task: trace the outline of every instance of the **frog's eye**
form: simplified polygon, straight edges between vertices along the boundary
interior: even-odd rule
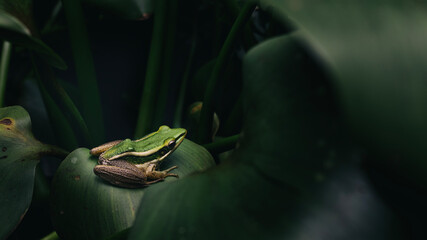
[[[170,140],[172,141],[169,141],[168,145],[169,149],[173,149],[174,148],[176,143],[175,140]]]

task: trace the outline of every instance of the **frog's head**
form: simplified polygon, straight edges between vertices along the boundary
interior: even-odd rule
[[[136,158],[139,163],[140,161],[144,162],[156,159],[158,160],[162,160],[170,154],[181,144],[185,137],[187,133],[186,129],[180,128],[170,128],[167,126],[161,126],[157,131],[150,134],[138,140],[132,141],[129,139],[124,140],[115,146],[109,149],[102,154],[102,158],[106,160],[113,160],[121,158],[130,158],[128,159]]]

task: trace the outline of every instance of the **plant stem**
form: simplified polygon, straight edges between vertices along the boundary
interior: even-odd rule
[[[36,81],[38,85],[50,122],[54,131],[54,135],[60,146],[62,146],[68,149],[74,149],[78,146],[76,137],[73,132],[73,130],[70,125],[67,119],[61,111],[44,86],[41,80],[36,75]]]
[[[65,146],[69,149],[73,149],[77,143],[76,135],[82,136],[83,140],[83,144],[87,144],[91,145],[92,141],[88,130],[86,124],[83,119],[78,110],[68,95],[62,87],[57,81],[50,67],[42,60],[36,61],[34,54],[31,54],[31,58],[37,81],[52,125],[59,138],[61,145]],[[60,110],[59,106],[61,106],[64,110]],[[69,130],[73,128],[74,132]]]
[[[66,150],[61,148],[54,145],[47,144],[43,144],[43,150],[41,151],[41,155],[46,156],[53,156],[59,158],[65,158],[70,152]]]
[[[5,93],[7,78],[10,59],[10,58],[12,47],[11,43],[7,41],[4,41],[1,55],[0,70],[0,107],[4,106]]]
[[[135,133],[135,138],[139,138],[151,130],[152,126],[156,96],[161,67],[165,31],[164,30],[167,12],[166,1],[164,0],[158,0],[155,2],[154,17],[154,24],[150,52],[147,65],[145,81],[140,104]]]
[[[166,25],[166,34],[164,40],[164,50],[162,54],[162,62],[161,69],[162,69],[159,80],[160,80],[160,86],[158,92],[158,96],[156,104],[155,113],[154,126],[156,127],[165,124],[167,107],[168,98],[170,94],[170,87],[172,84],[171,74],[172,70],[172,64],[174,57],[174,52],[176,29],[177,18],[178,8],[178,1],[171,1],[167,4]]]
[[[87,122],[90,132],[95,144],[99,144],[103,143],[105,139],[103,118],[102,113],[102,107],[96,78],[96,74],[90,47],[86,26],[84,22],[84,18],[80,0],[62,0],[69,29],[69,33],[78,82],[79,90],[82,102],[82,110],[84,118]]]
[[[59,14],[62,7],[62,2],[60,1],[58,1],[54,8],[53,7],[52,13],[49,19],[42,29],[41,31],[41,35],[43,35],[47,33],[52,30],[56,20],[58,19]]]
[[[56,232],[54,231],[50,233],[41,239],[42,240],[58,240],[60,239]]]
[[[252,1],[246,3],[238,16],[231,29],[226,39],[217,59],[206,89],[204,94],[203,105],[201,113],[200,123],[198,131],[198,137],[197,139],[199,143],[206,143],[210,141],[210,136],[212,126],[213,112],[213,97],[215,92],[215,88],[219,78],[226,65],[226,61],[231,54],[232,47],[239,32],[242,30],[254,9],[255,5]]]
[[[175,110],[173,126],[176,127],[182,127],[182,116],[184,109],[184,104],[186,92],[187,87],[189,79],[195,53],[196,45],[196,40],[194,40],[191,47],[188,60],[181,84],[179,93]]]
[[[202,145],[204,147],[210,152],[214,154],[214,153],[218,154],[232,149],[236,147],[235,146],[238,140],[240,135],[238,134],[236,135],[231,136],[224,138],[223,138],[214,142]]]

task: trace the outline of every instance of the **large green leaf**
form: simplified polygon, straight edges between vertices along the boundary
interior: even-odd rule
[[[299,1],[277,0],[261,0],[261,6],[271,11],[281,20],[291,19],[305,31],[306,36],[333,69],[342,106],[350,123],[363,142],[368,144],[371,149],[384,154],[386,158],[376,158],[376,161],[383,160],[380,164],[382,168],[392,167],[395,174],[402,174],[425,188],[427,181],[426,175],[427,169],[426,155],[427,123],[427,86],[426,82],[427,70],[424,65],[427,60],[427,10],[423,1],[379,0],[335,0],[323,1],[309,0]]]
[[[8,0],[0,0],[0,9],[14,16],[15,17],[27,27],[30,32],[35,32],[33,19],[32,18],[32,5],[33,1],[31,0],[22,0],[18,1]]]
[[[33,22],[31,9],[32,7],[32,1],[30,0],[19,1],[11,0],[2,0],[0,3],[0,38],[8,41],[14,44],[23,46],[29,49],[33,50],[51,65],[60,69],[66,69],[67,67],[64,61],[49,47],[36,37],[37,35],[34,22]]]
[[[341,129],[339,115],[325,74],[315,56],[300,40],[299,36],[282,36],[262,43],[249,52],[244,58],[244,85],[243,100],[246,113],[244,129],[239,146],[227,162],[207,171],[167,185],[159,185],[148,189],[141,203],[137,218],[130,234],[130,239],[301,239],[308,235],[312,239],[387,239],[389,211],[371,189],[363,174],[350,165],[351,178],[329,177],[331,173],[338,176],[352,153],[346,147],[345,131]],[[350,202],[343,205],[342,198],[343,193],[358,197],[357,205]],[[369,222],[370,214],[374,214],[382,225],[378,226]],[[343,180],[355,183],[336,185]],[[312,228],[329,230],[307,232]],[[331,233],[335,229],[343,229],[337,234]],[[377,232],[384,224],[386,230]],[[336,219],[336,221],[325,221],[325,219]]]
[[[93,173],[93,169],[97,162],[96,158],[90,156],[88,149],[81,148],[72,152],[62,163],[56,173],[53,181],[52,194],[52,216],[56,231],[62,239],[102,239],[131,226],[134,220],[136,212],[147,188],[137,189],[128,189],[114,186],[98,177]],[[196,144],[188,140],[184,140],[180,147],[162,163],[162,169],[170,167],[175,165],[179,167],[172,171],[179,175],[184,180],[188,174],[204,170],[214,165],[213,157],[203,148]],[[148,187],[148,189],[158,185],[167,185],[177,180],[175,177],[169,177],[163,182],[154,184]]]
[[[16,106],[12,107],[0,108],[0,191],[1,195],[0,200],[0,239],[5,239],[20,222],[26,213],[31,202],[34,184],[35,168],[38,162],[40,154],[47,150],[45,146],[34,138],[31,132],[31,121],[29,115],[22,107]]]
[[[114,14],[125,19],[136,20],[144,19],[148,17],[153,11],[153,5],[152,0],[119,0],[121,1],[113,0],[82,0],[92,6],[93,6]]]

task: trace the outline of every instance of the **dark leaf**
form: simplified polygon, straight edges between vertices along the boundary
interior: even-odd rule
[[[37,36],[35,25],[33,21],[31,7],[32,9],[32,1],[30,0],[19,1],[13,0],[2,0],[0,3],[0,39],[3,39],[17,45],[23,46],[34,51],[38,54],[51,65],[60,69],[66,69],[67,67],[64,61],[49,47],[40,40]]]
[[[0,108],[0,190],[1,194],[0,201],[0,239],[5,239],[20,222],[26,213],[31,202],[34,184],[35,168],[38,162],[40,153],[46,150],[45,146],[34,138],[31,132],[31,121],[29,115],[21,106]]]
[[[103,239],[115,233],[132,226],[136,212],[147,188],[135,189],[128,189],[114,186],[98,177],[93,173],[93,169],[97,162],[96,158],[90,156],[88,149],[80,148],[71,153],[62,163],[57,171],[53,181],[52,194],[52,215],[55,228],[61,239]],[[171,172],[178,174],[184,181],[187,175],[204,170],[214,165],[213,157],[203,148],[188,140],[184,140],[177,150],[162,163],[161,168],[167,168],[175,165],[179,167]],[[168,185],[168,182],[173,182],[177,180],[175,177],[169,177],[163,182],[148,186],[148,189],[158,185]]]
[[[427,137],[427,88],[425,63],[427,59],[427,11],[424,1],[346,0],[332,0],[328,1],[304,0],[293,1],[281,0],[261,0],[261,6],[273,13],[278,20],[288,21],[288,17],[304,30],[304,34],[316,49],[333,69],[341,104],[350,123],[361,140],[373,150],[387,157],[374,159],[384,168],[392,168],[395,174],[401,175],[424,188],[427,184],[426,172],[427,168],[425,145]]]
[[[129,239],[298,239],[304,239],[301,230],[319,224],[324,224],[325,231],[310,232],[306,235],[318,239],[353,239],[353,235],[365,239],[379,239],[389,236],[387,231],[377,233],[378,226],[364,224],[370,217],[369,213],[375,213],[380,223],[389,226],[390,222],[385,221],[390,215],[389,211],[370,188],[369,184],[358,171],[355,178],[345,179],[351,183],[335,186],[343,178],[330,178],[343,170],[342,165],[346,165],[352,153],[347,146],[345,131],[341,128],[340,119],[326,74],[310,49],[300,42],[300,36],[290,35],[269,40],[252,49],[244,58],[244,84],[243,101],[246,112],[244,131],[238,148],[227,162],[202,174],[195,175],[174,183],[156,186],[147,190]],[[341,209],[341,194],[345,194],[347,188],[351,188],[350,198],[357,195],[359,188],[366,192],[359,198],[361,208]],[[330,218],[335,219],[345,218],[347,222],[322,220],[318,223],[309,223],[313,217],[315,221],[324,217],[316,215],[318,211],[327,211]],[[350,181],[361,181],[360,187]],[[344,229],[338,235],[333,232],[338,229]],[[348,219],[347,215],[355,216]]]

